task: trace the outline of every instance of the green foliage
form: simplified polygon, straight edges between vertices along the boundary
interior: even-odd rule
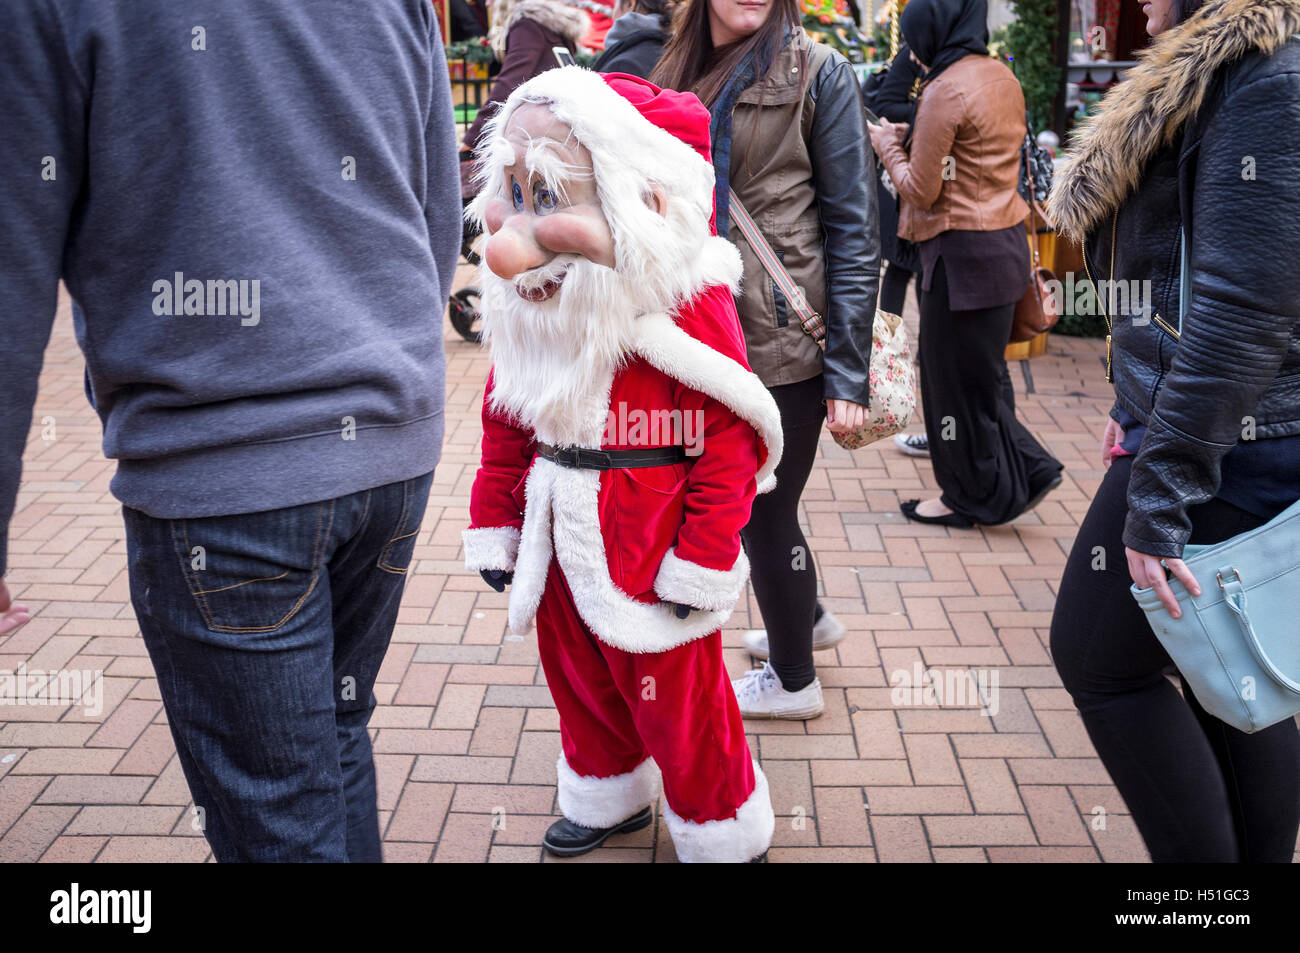
[[[462,60],[472,64],[490,64],[494,58],[494,54],[485,37],[475,37],[448,45],[444,48],[447,61]]]
[[[1034,132],[1051,127],[1053,103],[1059,87],[1061,70],[1055,65],[1057,29],[1057,3],[1053,0],[1010,0],[1017,19],[1006,28],[1006,53],[1014,58],[1012,66],[1022,87]]]
[[[864,63],[875,56],[875,50],[869,38],[863,34],[850,18],[831,15],[818,15],[805,13],[802,22],[806,32],[840,52],[851,63]]]
[[[1094,338],[1103,338],[1108,334],[1105,318],[1099,315],[1085,315],[1066,313],[1061,316],[1051,333],[1070,336]]]

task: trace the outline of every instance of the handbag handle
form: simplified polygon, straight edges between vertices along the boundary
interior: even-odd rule
[[[791,277],[733,189],[729,189],[730,209],[731,216],[754,251],[767,274],[794,308],[803,330],[824,350],[825,344],[825,325],[821,315],[813,309]]]
[[[1231,567],[1225,567],[1219,571],[1219,579],[1231,574],[1234,578],[1226,582],[1221,582],[1225,597],[1225,603],[1234,614],[1241,628],[1247,644],[1260,664],[1274,680],[1294,693],[1300,694],[1300,683],[1287,676],[1269,657],[1259,640],[1248,615],[1246,595],[1238,572]]]
[[[1027,143],[1022,143],[1022,152],[1028,175],[1028,182],[1030,195],[1028,227],[1033,255],[1033,260],[1031,266],[1031,281],[1036,274],[1040,264],[1038,243],[1036,230],[1033,223],[1036,204],[1034,189],[1034,179],[1033,170],[1030,166]],[[1027,130],[1026,136],[1027,140],[1030,134]]]

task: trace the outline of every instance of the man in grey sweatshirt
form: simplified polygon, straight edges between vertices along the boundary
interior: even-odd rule
[[[218,860],[379,860],[374,766],[366,726],[375,701],[371,690],[390,638],[443,437],[444,367],[441,326],[461,233],[457,150],[440,31],[429,0],[7,0],[0,4],[0,501],[0,577],[7,568],[7,541],[40,372],[62,278],[71,294],[76,333],[86,359],[86,391],[103,424],[105,454],[119,463],[111,489],[123,504],[132,598],[201,826]],[[0,578],[0,633],[26,619]]]

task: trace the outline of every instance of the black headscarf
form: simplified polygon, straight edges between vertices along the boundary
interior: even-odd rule
[[[899,22],[900,31],[908,45],[920,61],[928,67],[925,80],[932,79],[954,62],[970,54],[988,55],[987,0],[911,0],[903,10]]]

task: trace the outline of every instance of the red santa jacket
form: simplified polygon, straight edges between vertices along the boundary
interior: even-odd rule
[[[583,620],[606,643],[631,652],[660,652],[713,632],[727,622],[750,570],[738,534],[749,518],[753,495],[774,485],[773,471],[781,455],[781,420],[770,394],[748,367],[731,288],[715,284],[674,313],[642,316],[628,363],[614,375],[608,406],[611,418],[601,449],[674,443],[666,433],[636,432],[638,425],[663,427],[675,410],[678,420],[703,421],[696,455],[683,465],[602,471],[565,468],[536,455],[533,431],[506,418],[491,406],[493,379],[489,374],[483,409],[482,461],[471,492],[471,528],[463,532],[467,570],[495,569],[515,572],[509,599],[509,625],[516,633],[529,627],[540,601],[550,560],[558,557]],[[681,621],[665,602],[686,604],[697,609]]]

